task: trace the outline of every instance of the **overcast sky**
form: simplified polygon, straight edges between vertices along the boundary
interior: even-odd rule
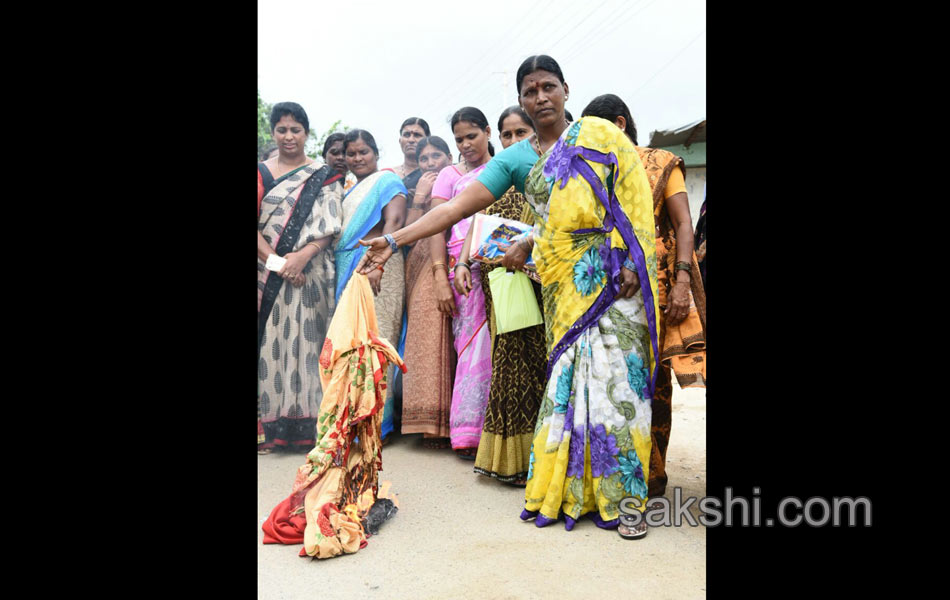
[[[447,122],[453,112],[466,105],[482,109],[492,127],[492,143],[500,150],[496,127],[501,110],[517,102],[514,74],[525,57],[546,53],[559,62],[571,94],[566,107],[577,118],[590,100],[603,93],[615,93],[629,105],[638,129],[639,144],[646,145],[653,130],[674,128],[706,117],[706,26],[705,0],[587,0],[484,0],[462,3],[426,0],[363,0],[345,1],[269,0],[258,3],[258,88],[264,102],[296,101],[306,109],[313,129],[320,135],[335,121],[372,132],[379,146],[381,168],[402,163],[398,142],[398,127],[406,117],[421,116],[454,149],[454,141]]]

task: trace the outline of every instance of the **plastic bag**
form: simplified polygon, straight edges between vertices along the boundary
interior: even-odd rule
[[[497,333],[505,333],[541,324],[543,320],[531,282],[525,273],[520,271],[514,272],[508,272],[502,268],[497,268],[488,273],[488,277],[496,323]]]

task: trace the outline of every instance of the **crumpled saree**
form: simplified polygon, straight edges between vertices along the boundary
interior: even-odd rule
[[[320,378],[324,392],[317,424],[317,444],[298,471],[290,496],[277,506],[263,526],[265,543],[305,543],[300,556],[327,558],[358,551],[367,544],[361,521],[376,500],[378,489],[378,472],[381,468],[381,423],[387,384],[387,368],[392,362],[405,372],[405,365],[392,345],[379,337],[372,292],[367,277],[358,273],[353,275],[342,294],[329,328],[319,362]]]

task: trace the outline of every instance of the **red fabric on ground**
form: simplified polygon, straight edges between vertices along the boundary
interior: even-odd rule
[[[277,543],[286,544],[302,544],[304,540],[304,532],[306,525],[306,518],[304,512],[297,515],[290,515],[292,495],[290,496],[275,507],[268,518],[262,526],[264,533],[263,544]]]

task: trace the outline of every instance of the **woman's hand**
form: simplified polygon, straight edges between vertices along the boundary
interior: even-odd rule
[[[374,294],[374,296],[379,294],[381,288],[380,285],[381,279],[384,271],[378,268],[367,274],[368,279]]]
[[[306,275],[302,273],[294,278],[289,280],[292,285],[297,288],[302,287],[306,282]]]
[[[457,311],[453,294],[446,275],[442,271],[435,276],[435,282],[434,289],[439,311],[445,315],[451,317],[457,316]]]
[[[282,269],[277,274],[286,280],[292,280],[301,274],[309,261],[309,257],[299,252],[289,252],[284,257],[286,262]]]
[[[470,269],[464,266],[457,265],[455,271],[454,285],[457,292],[464,297],[468,297],[468,295],[472,289],[471,276]]]
[[[670,295],[671,298],[665,311],[668,324],[675,325],[681,322],[688,316],[690,307],[690,297],[689,299],[690,283],[688,280],[677,280]]]
[[[355,271],[367,275],[372,271],[385,264],[392,254],[392,250],[385,238],[381,237],[377,237],[367,241],[359,240],[359,244],[368,247],[367,251],[356,267]]]
[[[438,176],[438,172],[427,172],[422,174],[415,188],[414,204],[416,205],[425,203],[431,194],[432,189]]]
[[[615,299],[626,298],[631,298],[640,288],[640,284],[639,279],[636,273],[623,266],[620,271],[621,285],[618,293]]]
[[[506,252],[502,259],[501,264],[506,270],[523,270],[523,266],[530,256],[532,245],[525,239],[511,245]]]

